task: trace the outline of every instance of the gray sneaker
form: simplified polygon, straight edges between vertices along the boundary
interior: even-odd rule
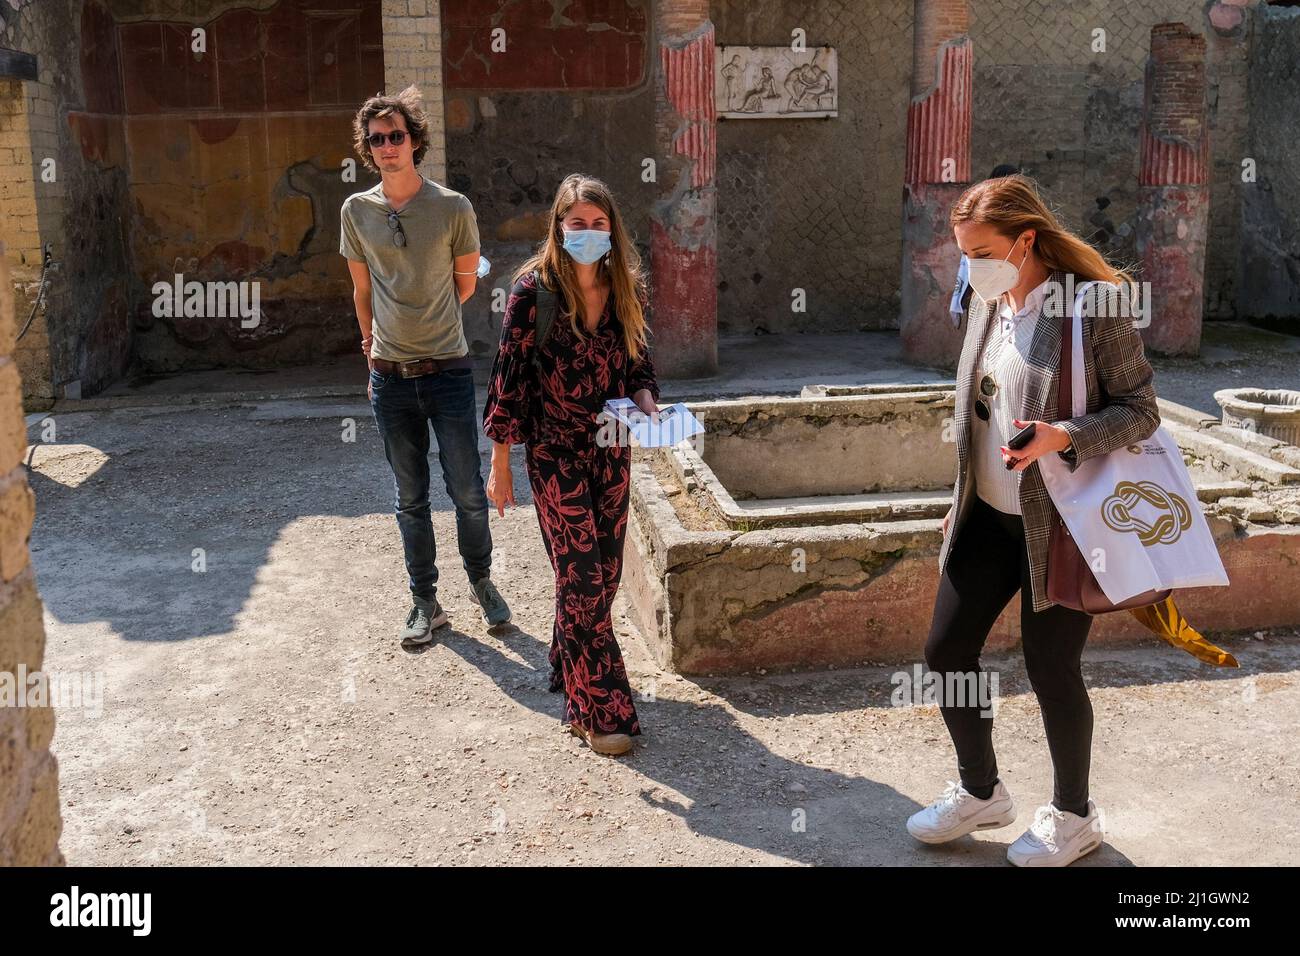
[[[494,626],[507,623],[511,620],[512,614],[504,599],[487,576],[472,585],[472,595],[477,604],[481,607],[485,622],[490,626]]]
[[[403,646],[416,646],[428,643],[433,640],[432,630],[448,622],[448,616],[435,599],[431,606],[416,602],[408,615],[405,626],[398,636]]]

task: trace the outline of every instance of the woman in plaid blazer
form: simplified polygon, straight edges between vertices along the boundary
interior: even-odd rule
[[[960,784],[952,783],[936,801],[907,820],[910,833],[926,843],[943,843],[976,830],[1009,826],[1016,818],[1014,804],[998,772],[992,745],[992,721],[979,657],[990,628],[1017,590],[1021,593],[1021,631],[1027,672],[1040,704],[1055,776],[1054,800],[1038,808],[1031,826],[1008,848],[1008,858],[1017,865],[1064,866],[1100,845],[1104,837],[1099,812],[1087,794],[1093,714],[1079,664],[1092,616],[1052,603],[1046,596],[1048,542],[1055,511],[1035,462],[1055,453],[1072,466],[1150,436],[1160,424],[1151,369],[1129,308],[1083,317],[1086,415],[1058,421],[1056,403],[1062,309],[1072,309],[1074,286],[1093,279],[1131,289],[1129,277],[1057,220],[1026,176],[1012,175],[975,184],[956,201],[950,218],[974,288],[957,374],[954,426],[958,463],[953,505],[944,521],[939,587],[925,653],[929,668],[943,677],[940,709],[957,752]],[[1010,437],[1032,423],[1034,437],[1017,450],[1008,447]]]

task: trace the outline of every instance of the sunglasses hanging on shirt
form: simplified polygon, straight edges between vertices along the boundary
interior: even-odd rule
[[[990,418],[990,407],[986,399],[991,398],[997,393],[998,385],[991,375],[985,374],[979,383],[979,391],[983,397],[977,398],[974,404],[977,417],[982,421],[988,422]]]
[[[407,239],[397,213],[395,212],[389,212],[387,219],[390,230],[392,230],[392,238],[394,245],[400,248],[406,246]]]

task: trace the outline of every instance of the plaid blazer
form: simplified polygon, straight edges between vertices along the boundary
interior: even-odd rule
[[[1056,407],[1061,335],[1059,305],[1072,310],[1074,301],[1064,302],[1065,272],[1052,272],[1050,279],[1061,292],[1048,295],[1039,314],[1027,356],[1027,382],[1018,417],[1021,421],[1047,421],[1065,428],[1073,441],[1070,455],[1059,453],[1073,471],[1079,463],[1149,437],[1161,422],[1153,384],[1153,370],[1145,355],[1142,339],[1129,316],[1083,314],[1084,364],[1087,388],[1086,415],[1059,421]],[[971,452],[971,417],[977,360],[990,327],[996,323],[992,309],[973,296],[967,315],[967,327],[956,375],[954,428],[957,447],[957,468],[952,515],[939,555],[940,574],[946,567],[950,546],[975,499]],[[1035,462],[1022,471],[1019,492],[1032,587],[1033,612],[1043,611],[1054,604],[1047,597],[1047,561],[1050,531],[1057,514]]]

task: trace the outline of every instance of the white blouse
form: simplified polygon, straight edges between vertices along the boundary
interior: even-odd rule
[[[987,331],[984,346],[977,360],[971,404],[982,398],[990,407],[990,421],[984,422],[971,407],[973,471],[977,496],[1003,513],[1020,514],[1019,487],[1022,472],[1007,469],[999,449],[1019,430],[1012,422],[1021,414],[1027,378],[1026,356],[1029,352],[1040,310],[1047,293],[1049,279],[1027,294],[1022,308],[1014,312],[1004,300],[999,303],[997,324]],[[992,397],[982,394],[981,383],[986,375],[990,375],[998,387]]]

